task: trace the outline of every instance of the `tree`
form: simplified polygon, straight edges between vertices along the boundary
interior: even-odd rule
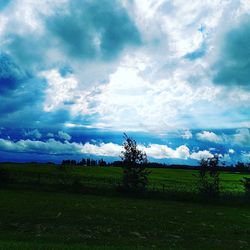
[[[85,166],[86,165],[86,161],[85,158],[81,158],[83,159],[77,164],[80,166]]]
[[[200,168],[198,174],[199,175],[195,175],[198,179],[197,184],[199,193],[204,196],[207,197],[216,197],[219,195],[220,191],[220,183],[219,174],[220,174],[218,170],[219,159],[217,155],[207,159],[202,159],[200,163]]]
[[[122,188],[127,191],[140,192],[145,191],[148,183],[148,175],[150,172],[146,170],[147,158],[147,157],[146,153],[139,149],[138,148],[136,141],[128,136],[124,132],[124,141],[123,145],[124,149],[121,153],[121,158],[123,162],[123,169]]]
[[[103,159],[101,159],[98,161],[98,165],[101,166],[107,166],[106,160],[105,162]]]
[[[242,182],[245,189],[245,193],[248,198],[250,198],[250,178],[248,177],[244,177],[242,181],[240,182]]]
[[[4,169],[0,168],[0,187],[9,181],[10,181],[10,177],[8,171]]]

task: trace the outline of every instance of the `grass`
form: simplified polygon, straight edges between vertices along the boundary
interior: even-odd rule
[[[29,249],[205,249],[250,249],[250,209],[246,206],[237,206],[231,207],[219,205],[197,204],[186,202],[182,202],[158,200],[137,199],[125,197],[106,197],[94,195],[87,195],[52,192],[46,192],[26,190],[12,190],[5,188],[0,191],[0,249],[20,249],[24,250]]]
[[[0,164],[0,167],[7,170],[16,180],[26,182],[32,181],[35,183],[53,184],[63,179],[66,180],[70,176],[77,177],[84,185],[90,187],[109,188],[119,183],[122,175],[122,169],[117,167],[66,167],[67,171],[60,171],[58,165],[40,164]],[[150,169],[151,173],[149,176],[149,190],[170,191],[175,191],[196,192],[196,179],[194,175],[198,172],[195,170],[171,169],[161,169]],[[221,186],[222,192],[235,194],[244,192],[244,188],[240,180],[250,175],[239,173],[221,172],[220,178],[221,180]]]
[[[122,168],[94,167],[67,167],[63,170],[56,165],[51,164],[0,164],[0,168],[8,173],[13,182],[0,186],[0,250],[61,249],[65,250],[76,249],[95,249],[99,250],[114,249],[205,249],[250,249],[250,214],[249,203],[229,202],[198,202],[184,196],[184,194],[190,194],[195,196],[195,170],[165,169],[151,169],[149,190],[158,190],[158,192],[149,192],[150,196],[139,197],[131,197],[115,193],[114,185],[120,181],[122,174]],[[241,181],[246,174],[221,172],[221,179],[222,187],[224,193],[230,192],[234,194],[241,194],[244,190]],[[96,191],[77,193],[63,188],[62,182],[79,187],[91,188]],[[179,194],[179,199],[172,199],[168,196],[157,195],[163,186],[169,195],[173,190]]]

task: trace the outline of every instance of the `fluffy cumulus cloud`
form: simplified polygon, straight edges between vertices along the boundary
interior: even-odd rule
[[[79,154],[80,152],[80,147],[78,144],[74,143],[68,143],[67,141],[64,143],[51,139],[45,142],[41,141],[26,139],[28,140],[20,140],[16,142],[15,142],[8,140],[0,139],[0,147],[2,151],[13,152],[24,153],[28,153],[49,154],[53,154],[58,155],[63,154],[67,155],[70,154]]]
[[[213,142],[218,143],[222,143],[222,138],[213,132],[205,131],[201,132],[196,134],[196,138],[199,140]]]
[[[203,151],[193,152],[190,157],[193,159],[200,161],[200,160],[210,158],[214,156],[214,155],[207,150],[201,150]]]
[[[237,145],[243,147],[250,147],[250,133],[249,129],[245,128],[240,128],[242,129],[237,129],[234,133],[230,134],[223,134],[225,133],[219,134],[219,135],[213,132],[205,131],[200,132],[196,134],[196,138],[201,141],[205,141],[215,143],[223,144],[227,145],[228,144],[233,145]],[[234,153],[234,151],[233,149],[229,149],[229,153]]]
[[[67,139],[63,142],[53,139],[49,139],[45,141],[33,140],[28,139],[24,140],[20,140],[15,142],[8,139],[0,139],[0,150],[8,152],[29,153],[43,154],[52,155],[79,155],[84,154],[96,156],[113,157],[120,157],[123,146],[113,143],[108,143],[92,144],[88,142],[84,144],[73,142],[69,142]],[[184,145],[179,146],[175,150],[165,145],[155,144],[151,144],[147,146],[139,145],[140,149],[146,152],[147,156],[154,159],[177,159],[186,160],[190,159],[199,160],[214,156],[208,151],[204,150],[191,153],[188,147]]]
[[[250,160],[250,152],[243,151],[241,154],[242,160],[244,162],[248,162],[249,164]]]
[[[117,157],[120,155],[122,147],[116,144],[111,143],[96,145],[88,143],[82,144],[73,142],[71,143],[67,141],[61,142],[54,139],[50,139],[46,141],[32,140],[29,139],[25,140],[20,140],[16,142],[9,140],[0,139],[0,150],[9,152],[28,153],[44,154],[51,155],[72,155],[89,154],[98,156],[102,156]]]
[[[147,155],[156,159],[173,158],[181,159],[185,159],[189,158],[190,154],[189,152],[189,148],[184,145],[181,146],[175,149],[173,149],[165,145],[154,144],[150,144],[149,147],[143,148],[142,148],[147,154]]]
[[[181,135],[182,138],[187,139],[191,139],[193,136],[192,132],[189,130],[184,130],[182,134]]]
[[[25,137],[31,137],[33,139],[34,138],[35,139],[39,139],[43,136],[42,135],[38,129],[36,129],[29,131],[25,131],[24,134]]]
[[[59,138],[64,140],[69,141],[71,140],[71,136],[67,133],[63,131],[59,131],[58,134]]]
[[[250,147],[250,133],[249,129],[238,129],[236,133],[233,138],[234,143],[242,146]]]

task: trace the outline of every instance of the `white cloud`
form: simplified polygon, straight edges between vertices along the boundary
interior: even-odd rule
[[[226,135],[225,134],[219,135],[215,134],[214,132],[204,131],[201,132],[196,134],[196,138],[201,141],[205,141],[217,143],[223,144],[221,143],[232,145],[238,145],[244,147],[249,147],[250,145],[250,132],[248,128],[240,128],[242,129],[237,129],[234,134],[230,134]],[[233,149],[229,149],[229,153],[232,154],[235,152]]]
[[[182,132],[184,133],[180,136],[184,139],[191,139],[193,136],[191,131],[190,130],[186,130]]]
[[[189,148],[184,145],[180,146],[177,148],[175,150],[165,145],[154,144],[150,144],[148,147],[144,147],[142,148],[146,153],[148,156],[157,159],[173,158],[180,159],[188,159],[189,155]]]
[[[200,160],[209,158],[213,157],[213,154],[206,150],[202,150],[204,151],[193,152],[190,156],[191,159],[194,159],[200,161]]]
[[[71,75],[63,77],[60,74],[57,70],[53,69],[53,70],[42,72],[40,75],[46,79],[48,83],[48,86],[46,92],[46,99],[44,105],[44,111],[49,112],[53,111],[63,106],[65,102],[74,101],[74,96],[75,92],[74,91],[77,87],[78,84],[76,79]]]
[[[88,143],[87,143],[83,145],[81,149],[81,153],[88,154],[90,154],[100,156],[118,157],[119,157],[123,148],[122,146],[112,143],[101,143],[100,145],[96,145]]]
[[[67,141],[70,141],[71,140],[71,136],[65,132],[63,131],[59,131],[58,134],[59,138],[63,139]]]
[[[161,133],[165,131],[181,128],[185,125],[191,125],[180,117],[195,114],[196,107],[201,102],[212,99],[217,95],[217,90],[210,87],[203,86],[194,88],[181,78],[178,72],[169,76],[169,79],[148,79],[147,72],[153,71],[153,66],[151,60],[135,53],[133,57],[129,56],[125,58],[115,72],[110,75],[108,83],[92,90],[88,92],[80,92],[78,100],[72,106],[71,110],[74,114],[83,115],[96,114],[98,115],[96,124],[106,124],[107,128],[115,130],[121,129],[131,131],[146,131],[156,133]],[[186,132],[186,136],[191,136],[190,133]],[[196,126],[200,126],[197,122]]]
[[[223,154],[225,155],[220,155],[220,157],[219,157],[221,162],[227,163],[231,163],[232,162],[231,159],[230,154]]]
[[[44,142],[42,141],[35,141],[27,139],[28,140],[20,140],[16,142],[15,142],[8,140],[0,139],[0,149],[4,151],[15,152],[28,153],[49,154],[53,155],[66,154],[77,154],[80,152],[81,146],[80,144],[74,143],[70,143],[66,141],[62,143],[53,139],[50,139]]]
[[[228,152],[230,154],[234,154],[235,152],[235,150],[233,149],[229,149]]]
[[[250,152],[243,151],[242,153],[241,151],[241,161],[245,162],[246,163],[250,163]]]
[[[39,131],[38,129],[36,129],[29,131],[25,131],[24,134],[25,137],[30,137],[34,139],[39,139],[43,136],[42,135]]]
[[[233,136],[233,142],[238,145],[243,146],[250,147],[250,133],[249,129],[245,128],[241,128],[243,129],[239,129],[235,132],[237,133]]]
[[[54,134],[50,132],[48,134],[47,132],[47,137],[54,137]]]
[[[196,136],[197,139],[203,141],[207,141],[217,143],[221,143],[223,142],[222,138],[213,132],[205,131],[199,133],[197,133]]]
[[[10,140],[0,139],[0,150],[5,151],[19,153],[35,153],[39,154],[62,155],[73,155],[86,154],[99,156],[118,157],[121,155],[121,151],[123,150],[123,146],[117,144],[111,143],[103,143],[96,145],[88,142],[84,144],[80,143],[64,141],[65,142],[61,142],[54,139],[50,139],[46,141],[22,140],[15,142]],[[147,147],[139,145],[140,149],[146,152],[147,156],[156,159],[184,159],[182,160],[192,159],[199,160],[203,158],[207,158],[213,156],[210,152],[205,150],[203,151],[193,152],[191,155],[188,146],[182,145],[174,149],[173,149],[165,145],[151,144]]]
[[[82,144],[73,142],[71,143],[67,141],[61,142],[54,139],[50,139],[44,142],[42,141],[25,140],[21,140],[14,142],[10,140],[0,139],[0,150],[5,151],[13,152],[30,153],[46,154],[57,155],[67,155],[86,154],[90,154],[104,156],[118,157],[123,147],[116,144],[111,143],[96,145],[88,143]]]

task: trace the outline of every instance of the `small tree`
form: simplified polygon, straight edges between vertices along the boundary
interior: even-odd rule
[[[135,140],[129,137],[124,132],[124,141],[123,145],[124,149],[121,153],[121,158],[123,162],[123,171],[122,188],[127,191],[141,192],[146,190],[146,187],[148,183],[148,175],[150,172],[146,170],[147,158],[147,157],[146,153],[139,149]]]
[[[246,196],[249,198],[250,198],[250,178],[248,177],[244,177],[244,179],[240,182],[242,182],[244,187]]]
[[[199,193],[203,196],[208,197],[216,197],[219,195],[220,191],[220,183],[219,174],[218,168],[219,160],[218,156],[216,156],[206,159],[202,159],[200,163],[200,168],[198,174],[199,175],[195,175],[198,179],[197,184]]]
[[[10,181],[10,177],[8,171],[4,169],[1,168],[0,171],[0,188],[2,186],[9,181]]]

